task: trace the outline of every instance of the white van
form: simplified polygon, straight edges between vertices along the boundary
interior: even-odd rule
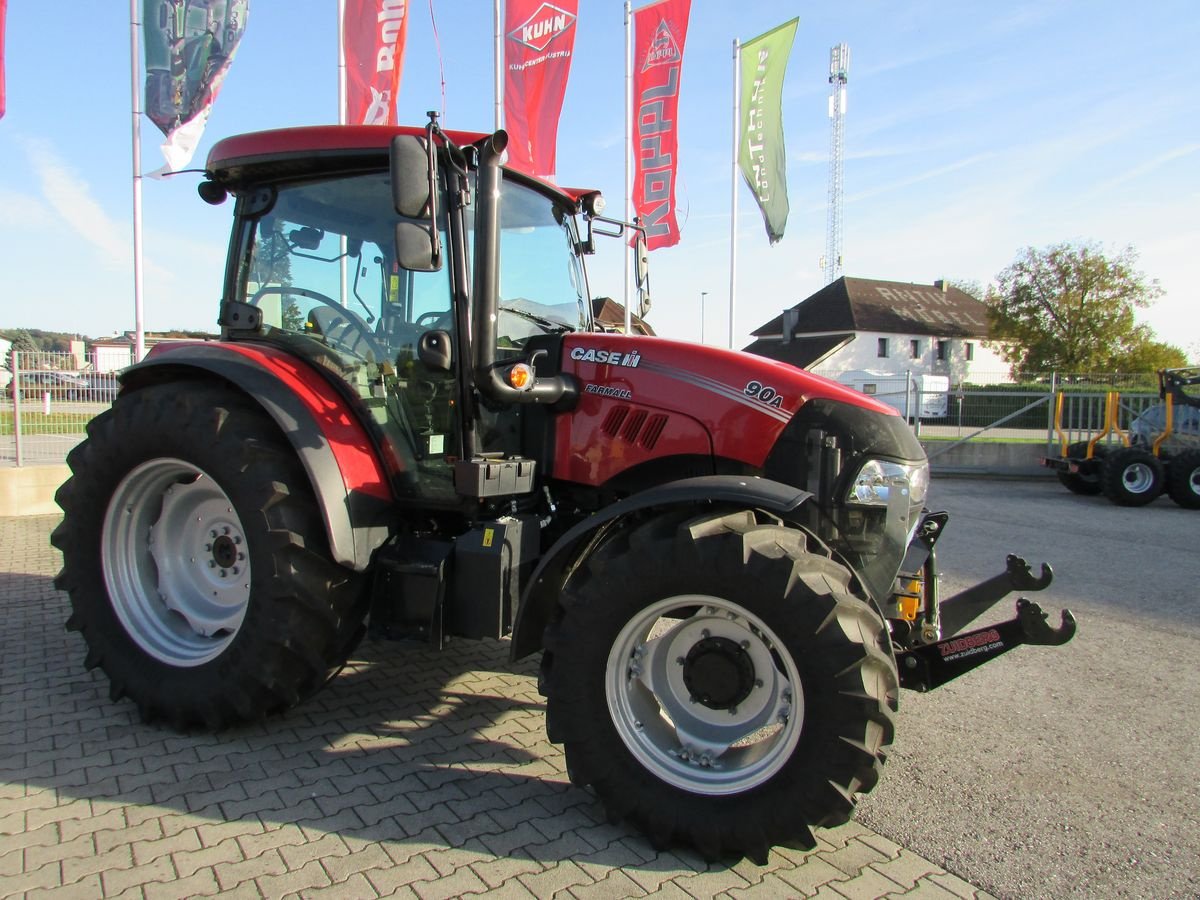
[[[917,373],[906,379],[906,375],[869,370],[852,370],[837,375],[837,381],[862,393],[870,395],[904,413],[923,419],[940,418],[948,416],[948,397],[950,385],[948,376]],[[906,383],[911,388],[906,408]]]

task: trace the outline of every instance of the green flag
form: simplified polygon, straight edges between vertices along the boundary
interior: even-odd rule
[[[782,238],[789,210],[786,187],[786,157],[783,132],[781,95],[784,76],[798,21],[794,19],[742,45],[740,59],[741,88],[740,93],[741,119],[738,162],[742,172],[761,209],[771,245]]]

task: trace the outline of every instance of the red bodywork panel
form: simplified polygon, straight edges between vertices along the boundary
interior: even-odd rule
[[[156,345],[148,355],[157,359],[167,357],[174,350],[200,345],[208,349],[216,348],[251,361],[276,377],[284,388],[297,397],[312,415],[337,462],[347,493],[354,491],[389,501],[394,500],[387,474],[363,426],[352,414],[345,401],[324,378],[301,360],[282,350],[261,344],[219,342],[181,342]]]
[[[792,416],[808,400],[825,397],[888,415],[899,415],[894,409],[856,391],[784,363],[736,351],[649,337],[580,333],[565,337],[561,370],[578,378],[582,390],[577,408],[557,418],[555,477],[589,485],[600,485],[636,465],[661,458],[683,455],[714,456],[760,468]]]

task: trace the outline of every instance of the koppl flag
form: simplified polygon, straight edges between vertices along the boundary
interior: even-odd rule
[[[523,172],[545,178],[553,178],[556,171],[556,147],[558,126],[573,54],[579,0],[559,0],[553,3],[536,0],[507,0],[505,5],[504,124],[510,138],[508,146],[509,165]]]
[[[742,45],[740,68],[740,133],[738,162],[747,183],[756,198],[764,219],[770,244],[774,244],[782,238],[789,210],[786,187],[786,159],[782,121],[782,84],[798,21],[794,19]]]
[[[403,66],[408,20],[408,0],[346,0],[343,24],[343,43],[346,62],[347,124],[392,125],[397,123],[396,105]]]
[[[167,163],[165,171],[180,170],[190,162],[246,25],[249,0],[143,0],[143,23],[146,69],[145,112],[167,137],[161,148]]]
[[[680,238],[676,217],[675,187],[678,151],[678,128],[677,115],[680,79],[691,0],[660,0],[634,12],[633,89],[634,120],[632,126],[635,172],[632,190],[635,213],[647,230],[647,246],[651,250],[676,244]]]

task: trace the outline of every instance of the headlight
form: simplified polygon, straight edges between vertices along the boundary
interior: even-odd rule
[[[907,492],[911,506],[924,504],[929,482],[929,466],[927,462],[916,465],[907,465],[871,458],[865,462],[852,484],[846,500],[848,504],[871,506],[888,506],[891,490],[898,489]]]

